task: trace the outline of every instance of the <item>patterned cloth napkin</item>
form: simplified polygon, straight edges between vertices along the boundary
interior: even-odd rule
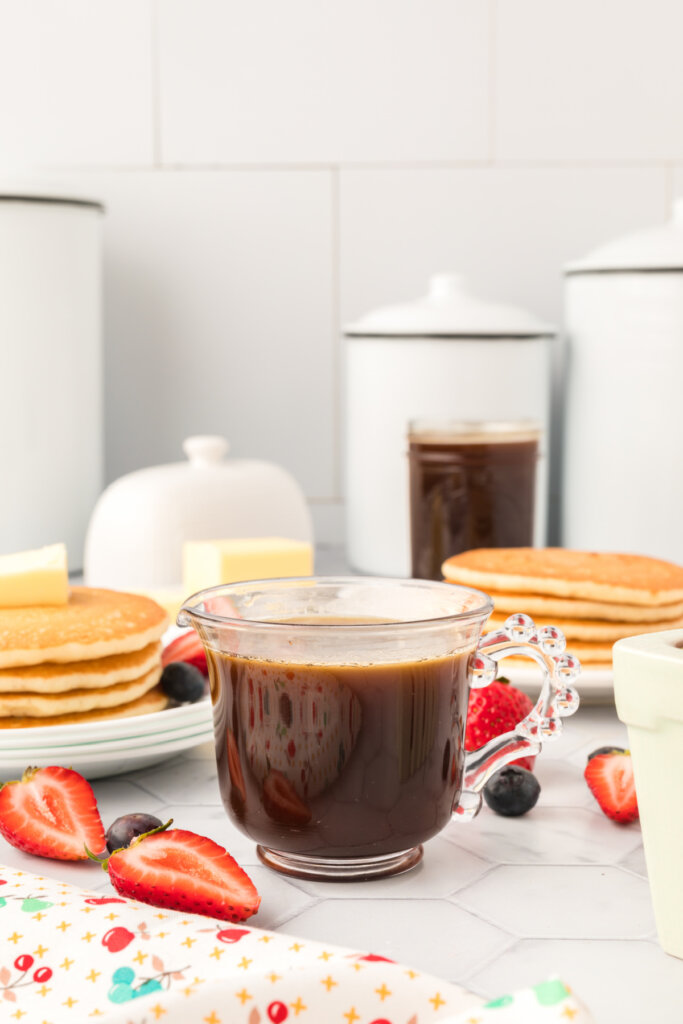
[[[25,872],[0,866],[0,1020],[35,1024],[196,1024],[405,1024],[588,1024],[592,1020],[559,981],[552,980],[529,990],[486,1003],[458,987],[377,956],[198,916],[160,910],[116,895],[106,896]]]

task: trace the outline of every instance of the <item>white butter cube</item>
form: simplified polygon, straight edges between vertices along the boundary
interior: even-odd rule
[[[68,600],[68,578],[66,545],[60,543],[39,549],[0,556],[0,607],[16,607],[50,605],[65,605]]]
[[[284,538],[261,537],[208,541],[190,541],[183,544],[183,584],[185,592],[189,595],[205,588],[222,584],[257,579],[309,576],[313,571],[313,552],[311,544]]]

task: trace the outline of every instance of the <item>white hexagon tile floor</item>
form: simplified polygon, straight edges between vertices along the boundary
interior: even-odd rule
[[[376,882],[328,883],[290,879],[272,872],[259,862],[254,843],[231,824],[221,805],[212,748],[206,743],[162,765],[93,783],[106,824],[126,811],[147,811],[208,836],[225,845],[252,876],[263,897],[255,925],[388,956],[460,984],[487,998],[560,974],[591,1009],[597,1024],[679,1024],[683,1019],[683,962],[663,953],[657,942],[639,825],[617,826],[602,815],[581,777],[588,752],[606,743],[625,745],[626,735],[612,708],[584,707],[567,723],[562,738],[547,746],[536,765],[543,792],[536,809],[520,819],[499,818],[486,807],[470,825],[451,822],[441,835],[426,845],[424,861],[410,873]],[[34,859],[2,844],[0,861],[102,891],[109,887],[106,877],[95,864],[63,864]]]

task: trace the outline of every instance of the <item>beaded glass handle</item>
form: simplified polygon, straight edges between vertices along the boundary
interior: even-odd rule
[[[484,635],[470,661],[470,687],[475,688],[487,687],[496,678],[498,661],[510,656],[529,657],[541,666],[544,674],[540,694],[532,710],[514,729],[491,740],[478,750],[466,753],[464,783],[455,814],[460,820],[469,820],[479,812],[482,800],[481,791],[492,774],[519,756],[539,754],[543,743],[558,736],[562,730],[562,718],[573,714],[578,709],[579,697],[573,685],[581,670],[578,659],[566,651],[566,642],[563,633],[554,626],[538,628],[527,615],[516,614],[509,617],[502,628]]]

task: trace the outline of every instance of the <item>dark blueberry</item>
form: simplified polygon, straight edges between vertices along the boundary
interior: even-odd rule
[[[526,769],[516,765],[509,765],[492,776],[484,788],[484,798],[489,807],[498,814],[505,816],[520,816],[530,810],[537,802],[540,792],[540,785],[534,774]]]
[[[178,661],[166,665],[162,672],[161,683],[164,693],[172,700],[177,703],[193,703],[201,699],[205,695],[206,680],[201,671],[194,666],[184,662]]]
[[[598,756],[614,754],[622,754],[626,753],[624,748],[613,746],[603,746],[591,752],[588,756],[587,760],[589,761]]]
[[[106,847],[110,854],[119,849],[128,847],[135,837],[159,828],[163,823],[155,816],[145,813],[131,813],[119,817],[112,824],[106,832]]]

